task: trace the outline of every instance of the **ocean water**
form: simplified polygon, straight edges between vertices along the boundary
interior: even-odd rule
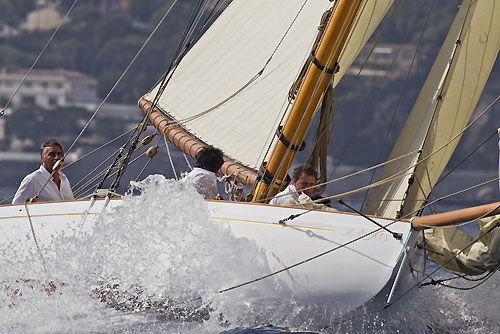
[[[137,195],[126,197],[123,207],[102,216],[93,226],[56,236],[41,249],[47,268],[45,272],[39,253],[33,252],[26,253],[24,247],[33,240],[28,234],[25,239],[2,247],[0,251],[0,333],[279,333],[288,332],[339,333],[473,333],[498,332],[500,328],[497,309],[500,275],[496,275],[474,290],[462,291],[436,286],[417,288],[392,306],[383,310],[358,310],[354,319],[343,319],[314,305],[303,304],[271,277],[258,283],[220,294],[217,291],[265,274],[269,272],[265,258],[258,248],[250,241],[233,237],[226,225],[207,224],[208,212],[205,203],[192,187],[181,182],[155,175],[135,184]],[[157,307],[168,303],[177,304],[164,310]],[[156,310],[137,312],[146,308]]]

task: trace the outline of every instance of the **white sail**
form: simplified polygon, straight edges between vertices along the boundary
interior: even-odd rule
[[[159,101],[159,108],[180,122],[190,132],[205,142],[221,148],[226,155],[254,169],[258,169],[273,138],[274,133],[287,107],[289,90],[296,78],[300,69],[309,56],[323,13],[332,6],[332,2],[325,0],[304,1],[300,0],[258,0],[246,1],[234,0],[183,59]],[[341,72],[336,75],[336,83],[356,56],[391,5],[392,0],[379,0],[364,2],[362,14],[357,18],[355,30],[349,38],[349,46],[343,51],[340,66]],[[275,50],[274,54],[261,76],[240,92],[232,96],[260,72]],[[230,97],[228,101],[203,116],[187,122],[182,121],[218,105]],[[151,102],[159,88],[156,87],[144,97]]]
[[[413,184],[409,186],[410,176],[399,178],[374,189],[364,210],[365,212],[386,217],[409,214],[420,207],[432,189],[444,169],[460,138],[459,134],[466,126],[470,119],[490,73],[498,53],[500,42],[500,2],[493,0],[485,0],[477,1],[465,0],[462,4],[424,86],[402,131],[388,160],[402,156],[407,153],[422,149],[422,154],[418,153],[387,165],[381,173],[380,181],[404,171],[408,173],[414,172]],[[396,200],[390,201],[376,201],[383,198]],[[415,164],[420,160],[425,160],[414,169]]]

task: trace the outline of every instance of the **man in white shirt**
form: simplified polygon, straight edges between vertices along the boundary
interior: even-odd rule
[[[317,173],[315,169],[311,166],[307,164],[303,164],[295,168],[292,179],[292,183],[287,186],[284,190],[276,195],[269,203],[273,205],[286,205],[286,203],[295,202],[290,200],[298,200],[301,193],[302,193],[308,196],[311,196],[314,190],[314,186],[316,185]]]
[[[188,177],[192,180],[197,191],[206,199],[216,199],[217,193],[217,178],[215,174],[221,168],[224,163],[223,154],[221,150],[212,146],[206,146],[197,153],[195,157],[196,160],[194,169],[188,173]]]
[[[50,201],[75,200],[68,179],[61,171],[56,172],[52,176],[53,168],[57,161],[61,159],[64,155],[63,147],[56,139],[49,139],[41,145],[41,158],[42,164],[39,169],[26,176],[22,181],[16,193],[12,202],[13,204],[24,203],[26,199],[34,198],[40,192],[36,201],[43,202]],[[48,183],[43,187],[46,182]]]

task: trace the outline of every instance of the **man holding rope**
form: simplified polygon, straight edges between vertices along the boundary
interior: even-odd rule
[[[307,164],[303,164],[295,168],[293,173],[292,182],[287,188],[278,194],[271,200],[269,204],[274,205],[286,205],[290,199],[298,199],[301,193],[302,193],[308,196],[311,196],[314,190],[314,186],[316,185],[317,173],[315,169],[311,166]]]

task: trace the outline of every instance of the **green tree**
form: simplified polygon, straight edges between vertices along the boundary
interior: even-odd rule
[[[87,2],[77,6],[73,9],[70,15],[70,21],[71,19],[70,25],[79,26],[90,24],[94,24],[100,21],[102,18],[101,14],[95,6]]]
[[[21,67],[21,65],[29,62],[29,58],[26,54],[14,47],[7,45],[0,45],[0,67],[9,70]]]
[[[40,63],[40,66],[44,68],[62,68],[80,71],[86,73],[91,72],[93,68],[93,49],[88,47],[86,43],[76,38],[70,38],[55,42]]]
[[[0,22],[6,24],[13,26],[18,26],[24,19],[27,14],[35,8],[35,0],[18,0],[14,1],[10,0],[0,0]]]
[[[29,134],[29,138],[35,143],[40,143],[49,138],[73,137],[82,129],[79,120],[83,121],[89,119],[89,112],[83,108],[73,107],[62,107],[51,110],[45,110],[42,108],[34,106],[24,106],[16,110],[10,115],[5,118],[6,135],[10,137],[17,136],[22,133]]]

